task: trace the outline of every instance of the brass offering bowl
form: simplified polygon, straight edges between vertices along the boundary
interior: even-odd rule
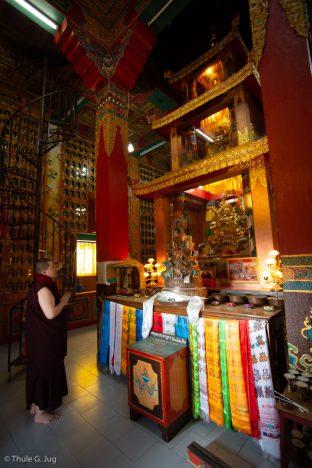
[[[267,299],[270,306],[273,306],[275,308],[284,308],[284,299],[280,299],[273,297],[268,297]]]
[[[230,301],[238,305],[243,304],[246,302],[246,296],[241,294],[230,294],[229,297]]]
[[[293,392],[294,391],[296,390],[295,381],[296,383],[296,376],[290,373],[284,373],[283,375],[285,378],[288,384],[288,390]]]
[[[295,383],[295,385],[299,391],[299,397],[301,401],[305,401],[307,399],[308,395],[308,389],[309,387],[307,383],[300,380],[296,380]]]
[[[251,305],[252,304],[257,307],[266,305],[267,303],[267,296],[253,295],[249,295],[248,297],[247,295],[248,301]]]
[[[222,303],[227,302],[229,300],[229,296],[225,294],[217,293],[213,293],[212,296],[215,301],[218,301]]]

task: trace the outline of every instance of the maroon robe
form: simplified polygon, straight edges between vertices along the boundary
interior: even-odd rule
[[[66,375],[64,364],[64,358],[67,352],[67,321],[66,310],[63,309],[61,313],[56,317],[52,319],[48,319],[43,312],[38,301],[38,292],[41,288],[46,287],[50,290],[55,299],[55,305],[59,305],[60,297],[56,283],[48,276],[41,274],[35,274],[33,283],[30,289],[28,296],[26,314],[26,341],[28,360],[26,383],[26,407],[28,410],[33,402],[42,410],[52,411],[62,404],[62,397],[68,394]]]

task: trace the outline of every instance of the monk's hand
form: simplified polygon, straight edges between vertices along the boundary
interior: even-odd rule
[[[68,305],[70,300],[71,294],[72,293],[68,292],[66,293],[62,296],[61,300],[64,305],[64,306]]]

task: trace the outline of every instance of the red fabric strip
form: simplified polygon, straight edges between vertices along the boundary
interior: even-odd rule
[[[250,423],[252,432],[252,436],[258,438],[260,437],[259,425],[260,421],[259,412],[257,402],[255,389],[253,372],[252,365],[252,359],[250,346],[249,335],[248,320],[239,320],[239,326],[241,351],[245,385],[250,419]]]

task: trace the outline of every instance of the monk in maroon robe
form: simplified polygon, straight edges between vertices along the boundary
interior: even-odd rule
[[[37,262],[33,283],[28,294],[26,314],[26,341],[28,360],[26,383],[26,407],[34,417],[36,423],[48,424],[57,420],[60,416],[52,412],[62,404],[62,397],[68,394],[66,375],[64,364],[64,358],[67,352],[67,319],[64,307],[69,303],[70,293],[65,293],[61,298],[56,284],[57,270],[53,262],[47,259],[42,259]]]

